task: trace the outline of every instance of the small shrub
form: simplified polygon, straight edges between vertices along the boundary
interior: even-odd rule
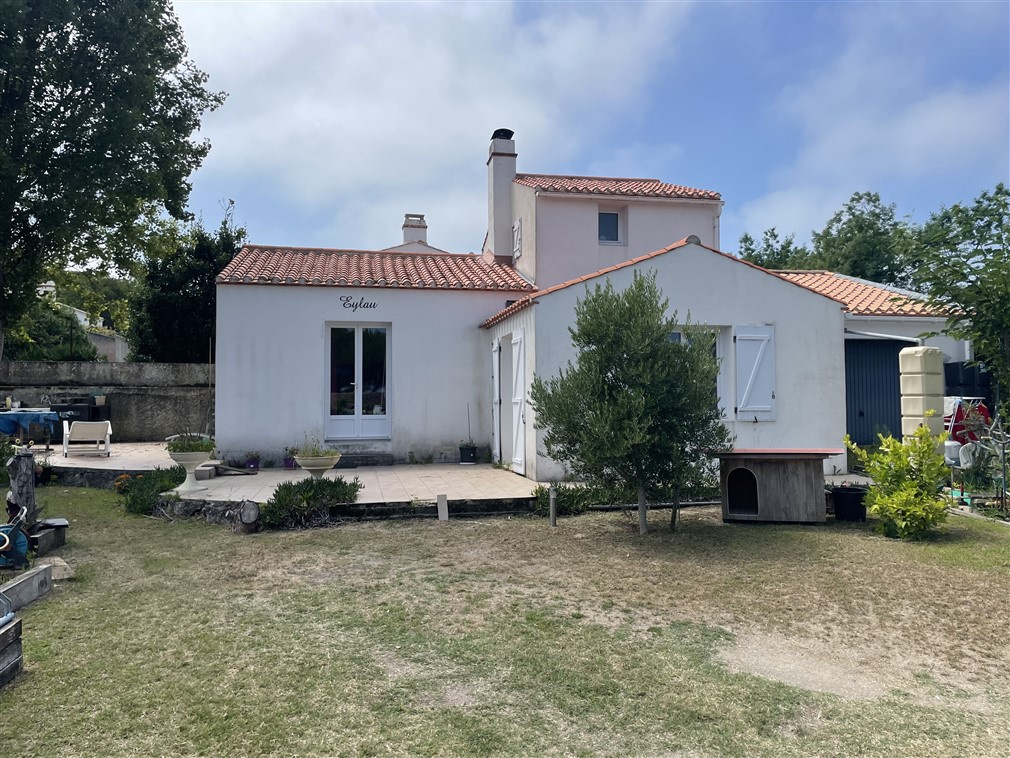
[[[333,479],[304,479],[293,482],[284,482],[278,486],[270,500],[261,507],[260,512],[261,523],[265,529],[279,530],[305,528],[322,525],[330,521],[330,506],[355,502],[358,493],[362,486],[357,478],[349,482],[340,477]]]
[[[187,434],[182,434],[166,442],[167,452],[174,453],[209,452],[214,451],[215,443],[213,439],[201,435]]]
[[[949,474],[943,456],[939,451],[947,435],[933,436],[926,427],[921,427],[901,442],[891,437],[880,437],[880,445],[877,451],[869,452],[858,447],[846,436],[845,443],[873,481],[868,490],[865,502],[869,514],[879,519],[878,528],[887,536],[903,538],[920,538],[935,526],[945,521],[951,499],[941,491]]]
[[[302,445],[298,448],[291,448],[296,451],[292,454],[301,457],[312,458],[331,457],[329,456],[339,455],[339,451],[332,448],[327,445],[317,436],[305,435]]]
[[[158,468],[144,474],[140,474],[131,477],[126,475],[118,477],[113,484],[114,490],[123,496],[124,509],[129,513],[137,515],[150,515],[154,513],[160,493],[175,488],[185,480],[186,474],[184,467],[180,465],[168,469]]]

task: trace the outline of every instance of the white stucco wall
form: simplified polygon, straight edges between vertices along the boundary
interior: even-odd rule
[[[634,270],[656,269],[658,284],[681,320],[690,312],[691,321],[720,328],[720,392],[727,425],[735,435],[737,448],[841,448],[845,429],[845,387],[843,338],[844,316],[838,304],[778,278],[693,244],[642,263],[624,268],[608,275],[616,289],[624,289],[631,283]],[[769,324],[775,327],[776,420],[745,423],[734,420],[735,368],[732,327]],[[577,285],[538,298],[537,313],[536,370],[540,376],[551,377],[574,356],[567,328],[573,325],[576,300],[585,297],[586,286]],[[559,464],[539,455],[528,474],[542,481],[562,478],[565,472]],[[845,470],[844,454],[825,461],[825,471]],[[527,417],[528,434],[533,435],[534,415],[531,410]],[[498,326],[504,332],[511,326],[506,322]]]
[[[478,325],[518,293],[399,289],[260,285],[219,285],[217,289],[216,438],[223,456],[233,456],[253,449],[278,460],[283,447],[300,444],[306,434],[322,436],[324,417],[327,412],[328,368],[326,361],[329,326],[339,323],[388,325],[391,350],[388,404],[392,421],[391,439],[335,443],[341,451],[387,451],[404,461],[412,451],[417,458],[458,459],[458,443],[467,436],[467,402],[470,406],[472,436],[481,446],[490,439],[490,409],[485,368],[488,364],[486,334]],[[376,302],[376,308],[352,313],[339,299],[344,296]]]
[[[663,248],[692,234],[697,236],[702,244],[718,248],[718,222],[721,206],[718,202],[666,200],[647,198],[614,198],[558,196],[543,192],[537,197],[536,214],[536,284],[540,289],[569,280]],[[599,243],[598,213],[602,211],[618,211],[622,216],[622,243]]]
[[[925,333],[942,331],[945,322],[944,319],[916,317],[850,316],[846,316],[846,328],[857,331],[916,338]],[[939,348],[944,354],[944,362],[961,362],[971,360],[972,356],[969,342],[953,339],[943,335],[925,338],[924,345]],[[869,337],[853,334],[846,336],[851,339],[869,339]]]
[[[536,274],[537,245],[536,191],[524,185],[512,183],[512,200],[513,222],[520,220],[522,224],[522,254],[513,264],[517,272],[532,283]]]

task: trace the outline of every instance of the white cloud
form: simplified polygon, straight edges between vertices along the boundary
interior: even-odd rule
[[[190,49],[190,57],[211,75],[210,86],[231,93],[223,108],[205,118],[203,132],[214,146],[195,182],[223,188],[237,200],[241,219],[244,194],[272,204],[256,212],[299,216],[305,228],[292,243],[371,247],[396,244],[403,212],[427,213],[430,243],[455,250],[478,249],[484,230],[486,181],[484,163],[490,131],[500,126],[515,129],[521,169],[534,170],[578,153],[595,131],[607,129],[626,115],[658,72],[657,61],[667,55],[688,8],[680,4],[566,4],[535,6],[505,4],[199,3],[175,2]],[[659,50],[659,55],[643,56],[642,50]]]
[[[861,3],[848,19],[843,49],[801,80],[783,88],[774,105],[783,122],[795,127],[801,135],[792,160],[772,173],[769,191],[731,215],[753,234],[773,225],[783,232],[796,231],[797,241],[808,241],[810,229],[819,229],[853,192],[944,180],[952,172],[969,173],[974,170],[987,177],[994,162],[1007,161],[1007,137],[1010,103],[1006,69],[993,71],[970,84],[929,71],[929,50],[922,41],[922,26],[930,23],[936,32],[960,10],[897,4],[870,6]],[[907,15],[923,12],[913,23]]]

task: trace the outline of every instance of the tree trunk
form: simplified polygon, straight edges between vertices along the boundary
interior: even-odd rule
[[[671,531],[677,532],[679,524],[680,516],[679,512],[680,508],[680,498],[681,500],[679,489],[674,491],[671,503]]]
[[[640,535],[646,534],[648,530],[647,515],[648,510],[645,491],[643,487],[639,486],[637,490],[638,496],[638,505],[639,529]]]
[[[3,359],[4,350],[5,338],[5,326],[4,321],[0,318],[0,363]]]
[[[5,463],[10,476],[10,493],[11,499],[19,507],[25,507],[27,514],[25,525],[26,528],[33,523],[37,512],[35,502],[34,473],[35,461],[32,453],[19,453],[3,463]],[[14,512],[8,516],[15,516],[18,512]]]
[[[244,534],[250,534],[260,530],[260,513],[259,506],[253,501],[243,501],[238,508],[237,513],[237,517],[233,525],[233,531]]]

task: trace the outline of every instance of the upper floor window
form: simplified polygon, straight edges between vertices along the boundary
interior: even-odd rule
[[[620,229],[620,214],[615,211],[602,211],[598,213],[599,234],[598,238],[600,242],[621,242]]]

